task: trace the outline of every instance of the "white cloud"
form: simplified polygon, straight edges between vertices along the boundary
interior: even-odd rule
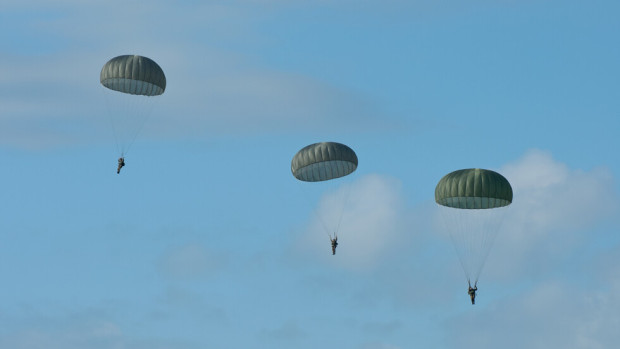
[[[535,234],[544,233],[553,230],[576,230],[583,229],[592,225],[600,219],[606,218],[618,211],[618,198],[614,190],[614,182],[610,171],[605,168],[595,168],[589,171],[569,169],[567,165],[560,163],[553,159],[550,153],[537,150],[531,150],[516,162],[505,166],[500,170],[511,182],[514,190],[513,211],[512,218],[524,223],[524,229]]]
[[[352,183],[340,186],[334,191],[323,196],[316,209],[316,214],[301,237],[299,243],[306,252],[326,262],[332,262],[343,268],[360,271],[376,266],[377,262],[394,248],[399,236],[403,233],[405,207],[400,188],[400,182],[393,178],[374,174],[364,176]],[[339,234],[339,244],[336,257],[331,255],[330,244],[326,234],[332,232],[337,226],[342,211],[342,216]],[[313,186],[318,189],[330,187],[319,185]]]
[[[499,278],[515,278],[524,273],[532,275],[545,273],[547,269],[569,257],[576,247],[591,239],[591,230],[615,217],[619,211],[619,198],[615,190],[614,180],[609,170],[601,167],[586,171],[578,169],[571,169],[567,165],[554,160],[548,152],[537,150],[530,150],[520,159],[504,166],[499,170],[512,184],[514,195],[513,202],[507,213],[489,258],[494,262],[487,261],[484,273]]]

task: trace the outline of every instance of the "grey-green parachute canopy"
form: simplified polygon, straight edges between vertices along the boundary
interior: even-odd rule
[[[512,188],[508,180],[499,173],[489,170],[474,168],[476,169],[465,169],[452,172],[444,176],[437,185],[435,191],[435,200],[438,204],[449,207],[463,209],[486,209],[502,207],[508,205],[512,202],[513,194]]]
[[[103,67],[100,74],[100,81],[102,85],[112,90],[124,93],[136,95],[153,96],[161,95],[165,91],[166,85],[166,79],[163,71],[159,65],[149,58],[137,55],[123,55],[110,59]]]
[[[309,145],[301,149],[292,159],[291,168],[292,174],[299,180],[309,182],[313,182],[324,181],[341,177],[348,175],[355,171],[358,165],[358,159],[354,151],[344,144],[333,142],[322,142]]]

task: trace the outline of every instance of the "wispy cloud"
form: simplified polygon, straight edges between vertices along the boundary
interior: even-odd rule
[[[159,139],[266,133],[331,131],[335,132],[391,128],[389,119],[369,96],[331,84],[301,73],[270,68],[256,53],[264,45],[269,45],[270,39],[260,34],[260,14],[266,17],[268,10],[229,6],[214,2],[201,5],[172,5],[157,1],[147,6],[106,2],[80,5],[70,2],[55,5],[57,15],[50,18],[28,17],[23,23],[18,21],[19,30],[31,33],[34,39],[45,33],[46,51],[39,40],[20,42],[19,47],[2,55],[0,90],[4,91],[0,116],[4,144],[32,148],[54,145],[109,140],[111,132],[98,79],[100,69],[107,60],[120,54],[138,54],[148,56],[160,64],[167,76],[168,86],[141,137]],[[25,16],[16,5],[16,15]],[[205,32],[213,34],[208,36],[196,35]]]
[[[259,332],[259,337],[264,340],[271,341],[292,341],[300,339],[307,335],[305,331],[297,324],[297,322],[291,320],[286,322],[279,327],[271,329],[264,329]]]
[[[197,244],[189,244],[169,249],[160,261],[159,268],[160,272],[166,277],[172,279],[183,279],[187,280],[196,279],[202,279],[210,276],[224,267],[226,263],[226,256],[209,251],[201,245]]]
[[[368,343],[363,345],[358,348],[360,349],[402,349],[402,347],[394,345],[384,343],[380,343],[375,342],[371,343]]]
[[[156,335],[149,338],[141,337],[127,330],[121,321],[116,321],[113,316],[98,310],[91,310],[78,313],[68,312],[59,316],[49,312],[44,316],[31,314],[26,318],[22,313],[8,318],[0,317],[3,329],[0,335],[0,347],[18,349],[46,348],[53,349],[93,349],[116,348],[154,348],[158,349],[171,348],[195,349],[198,347],[181,340],[173,340],[165,338],[160,338]]]
[[[384,336],[388,335],[401,328],[402,328],[402,323],[397,320],[393,320],[389,321],[385,321],[383,322],[379,321],[369,322],[362,325],[362,329],[364,333],[371,333],[380,335]]]

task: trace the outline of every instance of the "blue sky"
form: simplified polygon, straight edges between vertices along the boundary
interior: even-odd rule
[[[0,348],[151,348],[341,348],[354,349],[461,348],[606,348],[618,346],[620,315],[620,214],[618,140],[620,125],[620,49],[617,44],[619,3],[612,1],[535,0],[349,1],[90,1],[3,0],[0,6],[0,158],[4,164],[0,213]],[[437,222],[434,188],[441,177],[455,169],[478,167],[499,171],[511,182],[515,195],[481,276],[477,305],[469,304],[464,276],[450,240]],[[165,71],[168,84],[126,158],[127,164],[119,176],[115,172],[117,155],[99,71],[107,59],[124,54],[140,54],[154,59]],[[290,161],[298,149],[321,140],[347,143],[359,156],[359,169],[352,175],[327,186],[305,187],[291,176]],[[337,255],[333,256],[317,215],[331,218],[339,193],[348,190]]]

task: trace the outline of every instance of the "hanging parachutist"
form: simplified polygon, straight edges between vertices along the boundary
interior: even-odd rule
[[[122,167],[126,165],[125,164],[124,157],[120,157],[118,160],[117,174],[119,174]]]
[[[469,290],[468,288],[468,293],[470,296],[471,302],[473,306],[475,304],[475,300],[477,288],[477,282],[475,283],[473,288],[472,288],[469,280],[468,279]]]
[[[331,235],[330,237],[332,250],[332,254],[335,255],[336,253],[336,248],[338,245],[337,239],[338,239],[336,234],[334,234],[334,238],[331,238]]]

